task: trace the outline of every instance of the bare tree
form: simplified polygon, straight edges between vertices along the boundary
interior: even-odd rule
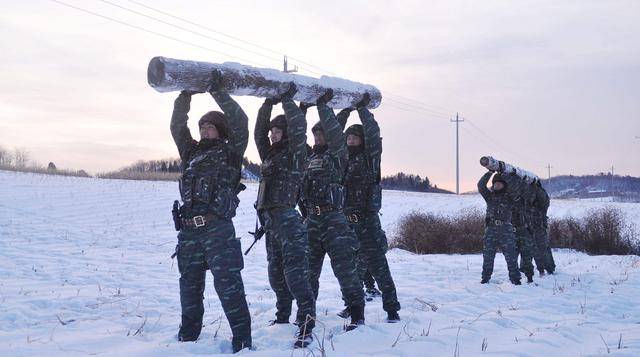
[[[1,146],[0,147],[0,166],[10,166],[12,162],[12,158],[11,155],[8,150]]]
[[[16,167],[19,168],[25,168],[29,160],[29,152],[24,148],[15,148],[14,151],[14,162]]]

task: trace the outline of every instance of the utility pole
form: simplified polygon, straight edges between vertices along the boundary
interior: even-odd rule
[[[451,119],[450,122],[455,122],[456,124],[456,194],[459,195],[459,123],[464,122],[464,119],[460,119],[458,113],[456,113],[456,118],[455,120]]]
[[[552,167],[549,163],[546,167],[548,170],[548,178],[549,182],[551,178],[551,168],[553,168],[553,165]]]
[[[286,55],[284,56],[283,67],[283,72],[286,73],[290,73],[297,72],[298,70],[298,68],[295,64],[293,69],[288,69],[288,59]]]
[[[611,171],[611,179],[610,190],[612,197],[613,201],[615,201],[615,195],[613,187],[614,175],[614,167],[612,164]]]

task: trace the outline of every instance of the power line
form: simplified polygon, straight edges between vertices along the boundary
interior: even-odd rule
[[[199,32],[168,22],[153,16],[148,15],[143,13],[123,6],[112,2],[107,0],[97,0],[112,6],[113,6],[134,14],[144,17],[169,26],[191,33],[211,40],[219,42],[229,46],[237,48],[268,59],[276,61],[280,61],[280,58],[270,56],[254,51],[247,49],[229,42],[224,41]]]
[[[151,30],[135,25],[104,15],[82,8],[57,0],[49,0],[51,1],[64,6],[98,17],[135,29],[148,33],[161,37],[185,44],[221,55],[233,58],[255,64],[261,66],[261,65],[249,60],[248,60],[219,51],[203,46],[190,42],[186,41]]]
[[[285,53],[280,51],[273,50],[267,47],[259,45],[254,43],[223,32],[214,29],[209,27],[172,14],[155,8],[137,1],[133,0],[128,0],[128,1],[137,5],[156,12],[175,19],[179,20],[197,27],[220,35],[249,45],[280,56],[285,55]],[[336,74],[326,70],[304,61],[296,57],[290,56],[288,57],[298,62],[317,69],[326,73],[338,76]],[[309,72],[314,73],[322,75],[322,73],[306,69]]]

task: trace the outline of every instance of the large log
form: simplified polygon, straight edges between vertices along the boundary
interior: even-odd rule
[[[518,176],[530,184],[540,180],[538,176],[528,171],[512,165],[503,161],[498,160],[490,156],[483,156],[480,160],[481,165],[489,170],[504,173],[512,173]]]
[[[257,68],[236,63],[228,62],[221,64],[174,59],[163,57],[153,57],[150,62],[148,68],[148,84],[159,92],[165,92],[189,90],[202,92],[206,90],[212,70],[219,69],[223,76],[222,86],[232,95],[244,95],[260,97],[273,97],[284,91],[290,82],[295,82],[298,90],[293,100],[315,103],[318,97],[323,94],[330,88],[334,90],[334,97],[328,104],[331,108],[339,109],[349,107],[361,100],[364,93],[368,92],[372,98],[368,107],[372,109],[380,105],[382,98],[380,91],[375,86],[354,82],[340,78],[324,76],[317,78],[282,72],[272,69]]]

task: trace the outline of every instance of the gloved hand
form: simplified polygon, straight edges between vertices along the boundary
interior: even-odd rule
[[[272,106],[278,104],[281,100],[282,99],[278,96],[279,97],[275,97],[267,98],[265,99],[264,104],[270,105]]]
[[[297,87],[295,83],[294,82],[290,82],[289,85],[289,87],[285,93],[280,94],[280,97],[284,99],[285,98],[292,99],[293,97],[297,92]]]
[[[358,103],[356,103],[355,107],[358,109],[365,107],[367,107],[371,100],[370,94],[367,92],[366,91],[362,98]]]
[[[307,109],[316,105],[315,103],[301,102],[300,103],[299,107],[302,111],[306,111]]]
[[[211,73],[211,77],[208,84],[207,88],[207,92],[212,93],[219,91],[222,87],[222,81],[223,77],[221,71],[217,69],[213,69]]]
[[[326,104],[332,99],[334,94],[332,89],[328,89],[325,93],[318,98],[316,103],[319,105],[320,104]]]

